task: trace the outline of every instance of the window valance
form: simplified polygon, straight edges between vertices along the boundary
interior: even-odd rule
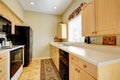
[[[69,15],[68,20],[70,20],[76,16],[80,13],[81,9],[85,3],[84,1],[83,3],[81,3],[79,7],[72,12],[73,13]]]

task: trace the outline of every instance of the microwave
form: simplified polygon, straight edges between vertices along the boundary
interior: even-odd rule
[[[7,34],[11,34],[11,22],[5,18],[1,16],[0,17],[0,32],[5,32]]]

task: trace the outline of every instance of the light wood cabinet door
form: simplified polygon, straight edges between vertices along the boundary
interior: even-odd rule
[[[118,15],[117,20],[117,31],[119,35],[120,33],[120,0],[116,0],[117,2],[117,17]]]
[[[2,5],[1,0],[0,1],[0,16],[2,14],[1,10],[2,8],[1,7]]]
[[[96,80],[94,78],[84,71],[82,70],[80,70],[80,79],[78,80]]]
[[[0,80],[8,80],[8,64],[7,53],[0,53]]]
[[[59,49],[55,47],[55,55],[54,53],[55,64],[58,70],[59,70]]]
[[[79,67],[75,64],[72,62],[70,62],[69,65],[69,79],[72,80],[80,80],[80,76]]]
[[[112,34],[116,34],[117,28],[117,7],[116,3],[117,5],[117,0],[94,0],[95,2],[95,7],[96,21],[96,28],[97,32],[96,30],[97,34],[98,35],[105,35]]]
[[[83,7],[82,12],[82,28],[83,28],[82,30],[83,36],[92,36],[107,35],[116,34],[120,34],[120,9],[119,10],[120,6],[120,0],[91,0],[90,3],[87,4]]]
[[[58,31],[57,37],[62,39],[66,39],[67,37],[67,25],[65,24],[59,24],[58,28],[57,32]]]
[[[70,62],[69,71],[69,79],[72,80],[95,80],[93,77],[86,72],[80,68],[77,66],[79,65],[77,65],[72,62]]]
[[[94,1],[91,1],[91,2],[85,5],[82,9],[82,35],[85,36],[90,36],[95,35],[95,17],[94,12],[95,14],[94,9]]]
[[[50,45],[51,53],[50,55],[57,69],[59,70],[59,49],[57,47]]]
[[[50,55],[54,63],[54,48],[51,44],[50,46]]]

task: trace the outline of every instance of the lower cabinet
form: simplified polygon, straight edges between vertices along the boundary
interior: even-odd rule
[[[69,64],[69,79],[72,80],[97,80],[95,79],[88,73],[79,67],[79,60],[78,63],[76,63],[78,59],[74,56],[72,55],[71,54],[69,60],[70,58]]]
[[[86,72],[82,70],[80,70],[80,76],[79,80],[95,80],[93,77]]]
[[[80,69],[77,65],[72,62],[70,62],[69,65],[69,79],[72,80],[80,80]]]
[[[0,53],[0,80],[8,80],[8,65],[7,67],[8,63],[7,55],[8,57],[7,53]]]
[[[50,55],[54,63],[58,70],[59,70],[59,49],[57,47],[50,45],[51,50],[50,48],[51,52],[51,54]]]
[[[120,69],[119,71],[120,67],[120,62],[116,62],[114,63],[108,64],[97,66],[82,59],[76,56],[71,53],[69,55],[69,80],[120,80]],[[56,47],[52,45],[50,46],[51,48],[51,57],[54,63],[58,70],[59,70],[59,48]],[[2,64],[2,66],[5,65],[4,66],[7,64],[3,64],[4,63],[0,64],[0,69]],[[3,74],[6,72],[2,73],[2,75],[7,76]],[[1,77],[1,71],[0,73],[0,79]],[[6,80],[5,78],[4,80]]]

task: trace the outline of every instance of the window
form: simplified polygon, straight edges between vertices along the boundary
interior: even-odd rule
[[[74,19],[73,19],[69,21],[68,26],[68,41],[73,42],[84,42],[84,37],[82,37],[82,26],[81,19],[81,15],[76,16]]]

